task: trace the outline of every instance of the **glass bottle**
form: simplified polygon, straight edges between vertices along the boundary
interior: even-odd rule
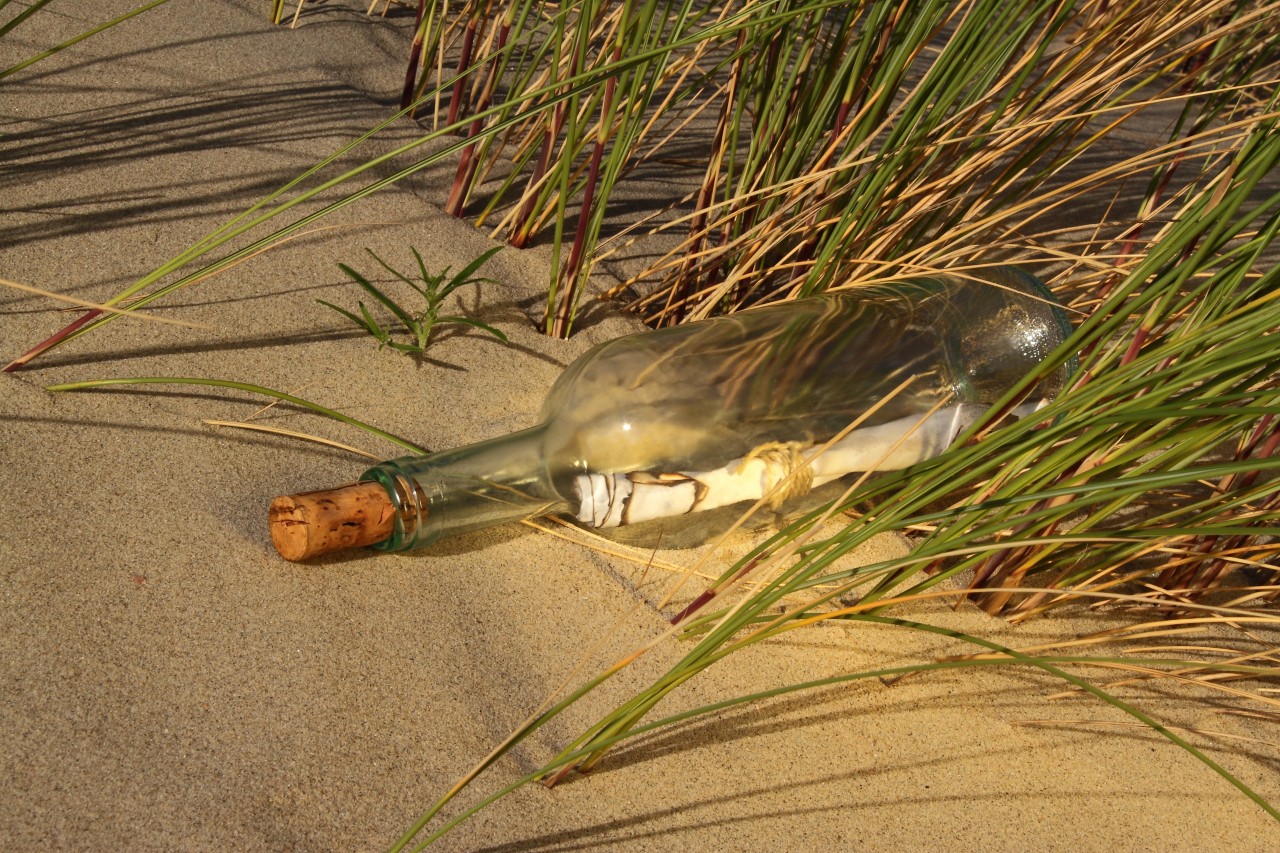
[[[942,452],[965,426],[1008,392],[1070,334],[1070,323],[1048,289],[1030,274],[1004,265],[964,273],[931,275],[818,296],[616,339],[599,345],[573,362],[549,391],[538,426],[458,449],[390,460],[365,471],[358,484],[275,499],[270,510],[272,538],[283,557],[296,560],[355,545],[396,551],[430,544],[439,537],[545,514],[567,512],[593,528],[627,524],[766,497],[777,502],[849,472],[903,468]],[[1071,369],[1066,364],[1038,382],[1014,411],[1023,415],[1044,404],[1063,388]]]

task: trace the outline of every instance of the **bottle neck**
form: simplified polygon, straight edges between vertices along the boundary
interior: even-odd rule
[[[554,486],[549,471],[543,442],[548,427],[544,424],[516,433],[448,451],[389,460],[364,472],[360,480],[378,482],[386,489],[397,511],[393,536],[373,547],[383,550],[401,550],[428,545],[440,537],[566,510],[569,504]]]

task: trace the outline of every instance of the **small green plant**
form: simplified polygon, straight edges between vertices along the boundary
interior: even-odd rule
[[[338,264],[339,268],[371,296],[393,313],[414,340],[408,343],[392,340],[392,328],[383,328],[362,301],[358,303],[359,315],[323,300],[317,302],[338,312],[366,331],[382,345],[407,353],[422,353],[427,349],[432,331],[438,324],[465,324],[487,332],[505,343],[509,340],[501,331],[479,320],[459,315],[439,315],[440,306],[451,293],[462,286],[487,282],[496,283],[493,279],[475,277],[475,273],[503,247],[488,249],[451,278],[448,266],[438,274],[430,274],[421,255],[414,247],[410,247],[418,266],[421,284],[393,268],[370,249],[364,250],[383,268],[423,297],[426,303],[425,310],[415,314],[407,310],[354,269],[344,264]]]

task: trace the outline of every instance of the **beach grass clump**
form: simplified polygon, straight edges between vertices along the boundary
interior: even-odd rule
[[[687,236],[640,274],[612,289],[658,325],[863,282],[978,262],[993,255],[1061,260],[1089,270],[1108,263],[1167,219],[1168,203],[1187,186],[1186,173],[1232,155],[1274,87],[1277,66],[1276,0],[1149,4],[983,0],[905,4],[883,0],[756,0],[713,7],[687,2],[584,2],[549,6],[530,0],[474,0],[455,7],[419,2],[402,109],[113,297],[107,304],[136,299],[139,307],[216,274],[389,185],[452,158],[455,179],[442,205],[457,216],[469,215],[517,248],[545,239],[552,253],[542,328],[557,337],[571,334],[590,278],[603,260],[654,228]],[[648,212],[622,227],[615,201],[628,205],[627,181],[665,163],[703,164],[685,196],[651,199]],[[1107,158],[1109,140],[1171,104],[1182,108],[1164,143],[1119,162]],[[362,152],[386,126],[412,113],[431,126],[420,137],[371,157]],[[11,370],[112,320],[92,312],[9,363]],[[1136,194],[1148,200],[1136,208],[1121,201]]]
[[[409,248],[416,262],[418,275],[416,280],[392,267],[369,248],[365,250],[381,267],[420,296],[425,304],[421,310],[405,307],[362,274],[346,264],[338,264],[339,268],[365,292],[386,309],[398,320],[410,338],[408,342],[396,340],[392,329],[383,327],[363,301],[358,302],[359,315],[325,300],[316,301],[339,313],[378,341],[379,345],[407,354],[421,354],[428,348],[432,332],[440,326],[449,325],[469,326],[485,332],[506,343],[508,339],[504,333],[492,326],[472,317],[440,314],[441,306],[448,297],[460,288],[485,283],[497,283],[492,279],[476,276],[476,272],[503,247],[498,246],[487,250],[454,275],[448,267],[438,273],[431,273],[417,248]]]
[[[784,297],[799,296],[938,266],[964,266],[996,253],[1035,257],[1072,226],[1114,234],[1115,222],[1153,214],[1125,204],[1077,213],[1089,200],[1120,196],[1131,183],[1156,174],[1167,183],[1178,162],[1218,157],[1236,147],[1231,123],[1251,110],[1241,92],[1265,93],[1278,55],[1275,31],[1265,23],[1280,10],[1263,4],[1224,3],[1200,5],[992,3],[872,4],[829,23],[829,38],[808,42],[805,19],[793,19],[735,58],[733,95],[724,99],[715,142],[694,211],[664,227],[688,229],[686,238],[626,285],[634,291],[658,273],[663,279],[634,303],[654,322],[666,323]],[[1109,134],[1150,121],[1148,112],[1171,105],[1182,106],[1166,147],[1116,161],[1097,154]]]
[[[1078,202],[1158,172],[1169,182],[1169,165],[1234,144],[1222,136],[1202,136],[1214,123],[1227,124],[1275,78],[1274,3],[1144,4],[1012,2],[832,3],[778,0],[707,7],[689,3],[588,3],[563,5],[547,18],[517,2],[466,3],[454,20],[421,18],[416,87],[402,103],[433,106],[447,124],[472,116],[446,209],[460,217],[474,204],[476,222],[522,247],[549,228],[554,260],[544,327],[550,334],[567,334],[600,248],[610,202],[630,177],[689,143],[687,128],[714,132],[682,159],[706,164],[688,197],[667,199],[670,215],[656,217],[657,227],[688,231],[685,240],[611,293],[640,293],[632,305],[658,325],[937,266],[967,263],[994,247],[1009,254],[1039,249]],[[1169,146],[1105,169],[1082,170],[1106,139],[1168,103],[1183,104],[1183,117],[1170,129]],[[420,100],[430,78],[441,92],[451,73],[446,105]],[[573,82],[585,78],[601,81],[580,95]]]

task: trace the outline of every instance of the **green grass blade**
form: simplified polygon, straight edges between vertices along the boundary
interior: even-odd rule
[[[493,279],[472,277],[478,270],[495,255],[502,250],[503,246],[495,246],[483,252],[452,277],[439,291],[440,298],[446,297],[456,289],[462,286],[475,283],[496,283]]]
[[[373,284],[364,276],[345,264],[339,263],[339,268],[369,295],[393,313],[393,315],[403,323],[408,331],[413,332],[415,325],[415,318],[407,311]]]
[[[486,323],[469,317],[452,315],[436,317],[436,323],[454,323],[468,325],[482,330],[497,338],[505,343],[509,343],[508,337],[500,330]]]
[[[86,39],[98,34],[127,20],[161,5],[169,0],[151,0],[153,1],[114,18],[23,61],[0,71],[0,80],[33,64],[56,54]],[[49,0],[37,0],[32,5],[0,28],[0,38],[45,4]]]
[[[242,391],[262,395],[293,404],[313,412],[368,432],[412,453],[425,455],[428,451],[414,443],[331,409],[292,395],[272,389],[252,384],[219,379],[164,377],[130,377],[89,380],[51,385],[46,389],[55,392],[80,391],[127,385],[175,385],[215,387]]]
[[[316,299],[318,303],[327,307],[339,313],[348,319],[353,323],[367,332],[376,336],[380,330],[376,328],[376,324],[372,320],[365,309],[363,303],[359,303],[362,311],[363,317],[357,315],[332,303],[322,300]]]

